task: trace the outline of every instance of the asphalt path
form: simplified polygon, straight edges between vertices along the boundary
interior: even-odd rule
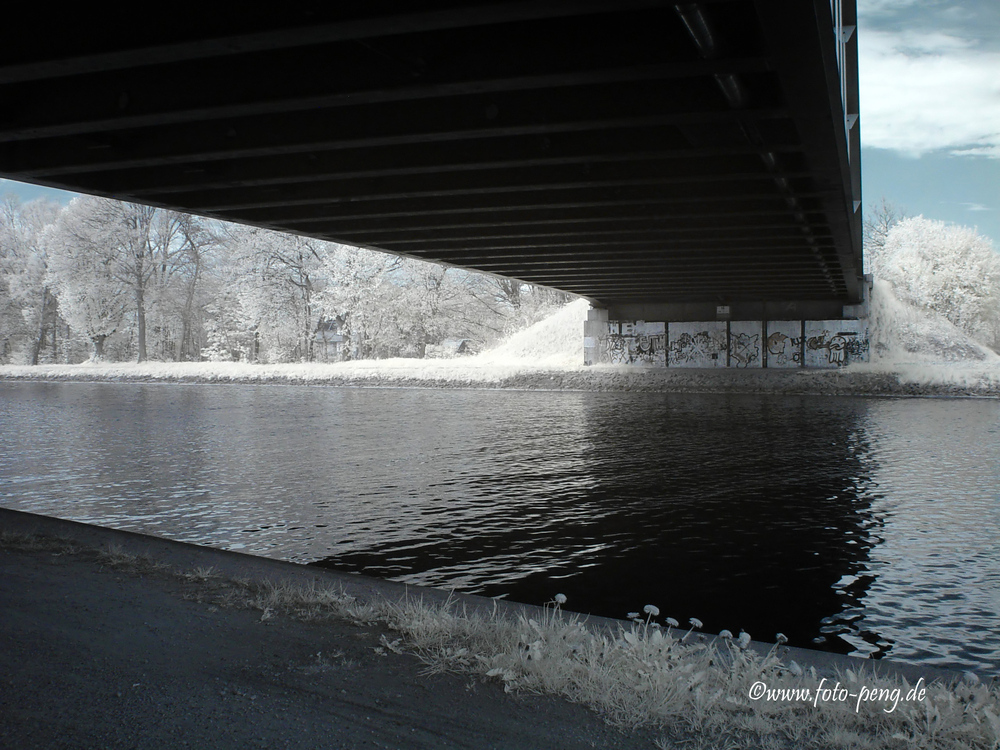
[[[211,583],[186,580],[165,570],[122,570],[97,554],[95,543],[123,544],[177,570],[208,566],[243,578],[299,580],[328,575],[323,571],[209,549],[2,511],[0,530],[72,538],[83,547],[69,553],[57,543],[31,548],[12,543],[0,547],[0,747],[5,748],[582,748],[653,748],[655,733],[622,733],[585,708],[551,696],[506,694],[499,683],[468,675],[431,674],[417,657],[381,647],[385,628],[333,621],[306,622],[281,614],[265,618],[259,610],[221,606],[211,597]],[[356,588],[381,584],[357,576]]]
[[[420,597],[430,604],[453,598],[463,608],[539,617],[539,607],[441,591],[214,549],[0,508],[0,748],[474,748],[572,750],[579,748],[652,749],[662,734],[654,730],[620,731],[591,710],[556,697],[505,692],[499,682],[470,674],[434,673],[415,655],[385,647],[399,637],[382,624],[358,624],[344,619],[302,620],[280,610],[273,612],[226,602],[236,581],[336,588],[362,602]],[[785,656],[829,674],[860,666],[856,659],[783,646]],[[864,663],[872,671],[947,682],[960,678],[955,673],[884,661]],[[591,617],[587,626],[616,632],[622,623]],[[773,644],[753,642],[751,648],[765,653]],[[210,571],[213,576],[185,576],[178,573]]]

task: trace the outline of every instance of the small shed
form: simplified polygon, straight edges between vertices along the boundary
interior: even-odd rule
[[[340,316],[329,318],[321,318],[317,325],[315,333],[315,350],[316,358],[326,362],[343,360],[343,347],[345,339],[344,327],[345,320]]]

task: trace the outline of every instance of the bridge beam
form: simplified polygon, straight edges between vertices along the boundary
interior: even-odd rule
[[[654,0],[488,0],[475,6],[453,0],[353,2],[240,8],[178,0],[122,16],[83,5],[60,9],[60,24],[51,24],[43,3],[23,6],[20,29],[0,50],[0,176],[153,205],[506,276],[578,294],[609,311],[609,321],[717,322],[716,308],[729,308],[729,320],[836,320],[842,307],[863,302],[855,0],[706,0],[670,4]]]

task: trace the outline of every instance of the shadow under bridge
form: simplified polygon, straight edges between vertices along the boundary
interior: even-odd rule
[[[290,3],[232,9],[209,3],[155,3],[127,16],[77,4],[57,13],[38,3],[20,8],[26,18],[0,49],[0,173],[13,179],[164,207],[477,269],[582,295],[601,306],[640,318],[658,304],[694,319],[721,304],[768,317],[761,305],[781,303],[798,317],[832,315],[863,298],[855,13],[854,0],[709,0],[680,4],[641,0],[545,0],[485,3],[374,1],[362,3]]]

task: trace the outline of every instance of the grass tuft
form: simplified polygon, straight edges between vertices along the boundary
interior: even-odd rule
[[[128,552],[119,544],[110,544],[97,551],[98,558],[101,562],[118,571],[134,574],[142,574],[167,571],[170,567],[157,562],[148,556]]]
[[[314,582],[307,586],[263,580],[236,579],[230,580],[219,598],[223,605],[255,609],[267,614],[265,620],[279,613],[308,621],[319,621],[329,619],[347,620],[356,624],[368,624],[378,621],[377,614],[371,606],[361,603],[338,587],[319,586]]]
[[[216,568],[213,566],[211,567],[199,567],[189,571],[179,573],[180,577],[188,581],[196,583],[203,583],[212,579],[221,578]]]
[[[648,618],[636,621],[614,633],[593,631],[555,607],[546,607],[540,617],[505,618],[496,609],[491,613],[470,612],[450,602],[436,606],[412,599],[384,606],[383,621],[404,636],[404,643],[435,671],[470,672],[501,681],[505,690],[556,694],[590,707],[620,728],[652,727],[662,729],[661,747],[816,748],[925,750],[964,748],[995,750],[1000,744],[1000,690],[969,680],[953,685],[929,684],[923,701],[900,700],[892,712],[886,713],[887,703],[854,701],[750,700],[750,688],[760,680],[772,689],[817,689],[821,676],[783,662],[777,645],[764,656],[748,648],[747,639],[722,639],[713,644],[659,627]],[[897,691],[904,697],[912,687],[904,680],[847,671],[830,676],[827,687],[839,682],[855,694],[862,689]]]
[[[0,533],[0,549],[24,552],[50,552],[54,554],[75,554],[80,552],[81,548],[73,541],[63,538],[13,532],[6,530]]]

